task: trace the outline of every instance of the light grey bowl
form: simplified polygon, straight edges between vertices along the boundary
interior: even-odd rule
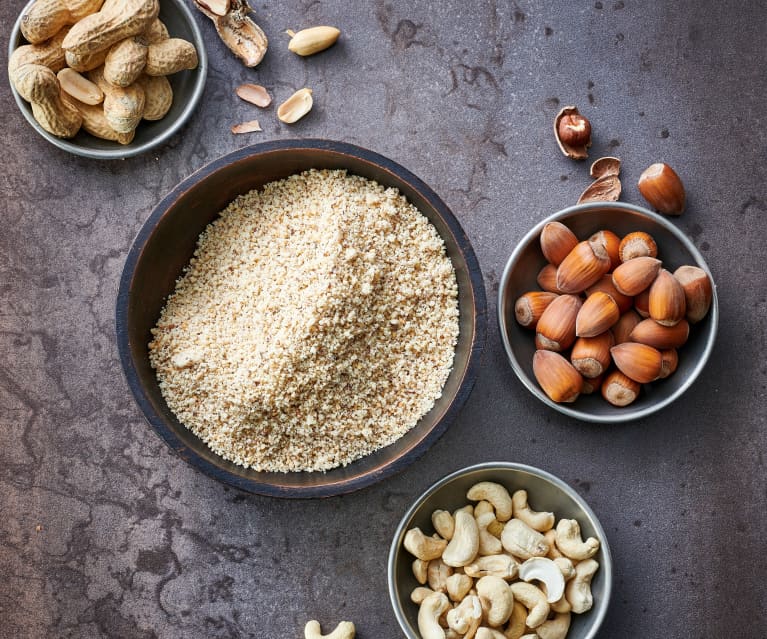
[[[70,139],[59,138],[44,130],[34,118],[30,104],[23,100],[11,83],[11,89],[20,111],[38,133],[56,147],[80,156],[96,159],[122,159],[138,155],[165,143],[185,124],[195,109],[203,93],[207,75],[208,65],[207,56],[202,35],[192,13],[183,0],[161,0],[160,18],[166,25],[171,36],[183,38],[193,43],[197,50],[199,63],[197,69],[184,71],[168,76],[174,93],[173,105],[164,118],[155,122],[143,121],[139,124],[134,140],[128,146],[97,138],[83,131]],[[17,47],[27,43],[20,31],[21,17],[35,0],[31,0],[21,12],[12,29],[8,50],[9,57]]]
[[[541,221],[520,241],[506,264],[499,287],[498,318],[502,341],[512,368],[522,383],[540,400],[561,413],[581,420],[602,423],[619,423],[645,417],[664,408],[683,394],[692,384],[704,368],[714,346],[719,318],[717,292],[714,284],[711,309],[703,321],[691,326],[688,342],[680,349],[678,370],[668,378],[644,385],[638,400],[626,407],[614,407],[597,394],[579,397],[573,404],[559,404],[552,401],[540,388],[533,373],[532,362],[535,349],[533,332],[520,326],[515,320],[514,305],[518,297],[530,290],[540,290],[535,279],[546,262],[540,249],[539,237],[544,225],[552,221],[559,221],[568,226],[581,240],[600,230],[609,229],[621,237],[633,231],[644,231],[652,235],[658,246],[658,256],[666,269],[672,271],[685,264],[699,266],[714,280],[702,256],[690,240],[667,219],[639,206],[616,202],[583,204],[569,207]]]
[[[411,565],[414,558],[401,546],[406,532],[416,526],[428,535],[434,532],[430,514],[437,509],[452,511],[467,504],[466,493],[471,486],[480,481],[492,481],[504,485],[511,493],[519,489],[527,489],[532,509],[554,512],[557,519],[572,518],[578,520],[584,537],[593,536],[600,540],[601,546],[595,558],[601,565],[592,582],[593,608],[585,614],[573,615],[567,639],[590,639],[595,636],[607,613],[612,587],[612,560],[606,535],[596,516],[580,495],[564,481],[545,471],[522,464],[506,462],[487,462],[455,471],[434,484],[420,496],[403,517],[393,538],[388,561],[388,583],[391,602],[397,619],[407,639],[420,639],[417,623],[418,607],[410,601],[410,593],[418,584],[412,572]]]

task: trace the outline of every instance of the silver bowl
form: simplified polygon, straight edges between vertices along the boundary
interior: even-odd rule
[[[528,491],[531,505],[534,509],[554,512],[557,518],[572,518],[578,520],[584,537],[593,536],[600,540],[600,549],[594,557],[601,565],[592,582],[593,608],[585,614],[573,615],[567,639],[590,639],[595,636],[607,613],[612,587],[613,566],[606,535],[596,516],[580,495],[564,481],[543,470],[521,464],[506,462],[487,462],[458,470],[441,479],[425,491],[404,515],[393,538],[388,559],[388,583],[390,598],[396,617],[407,639],[420,639],[417,622],[418,607],[410,601],[410,592],[419,585],[411,570],[413,558],[401,544],[407,531],[416,526],[429,535],[433,532],[430,515],[436,508],[452,511],[467,504],[466,493],[471,486],[480,481],[492,481],[502,484],[511,492],[521,488]]]
[[[11,83],[11,91],[21,112],[32,127],[45,139],[60,149],[77,155],[94,159],[123,159],[141,154],[165,143],[184,126],[197,106],[204,90],[208,67],[207,56],[203,38],[194,16],[183,0],[162,0],[159,18],[166,24],[171,36],[183,38],[193,43],[197,50],[198,64],[197,69],[184,71],[168,76],[174,93],[173,104],[165,117],[157,121],[141,121],[132,142],[126,145],[100,139],[81,130],[73,139],[59,138],[44,130],[32,115],[31,105],[22,98]],[[35,0],[31,0],[21,12],[12,29],[8,51],[9,58],[16,48],[27,43],[21,33],[20,26],[22,17]]]
[[[698,266],[708,274],[713,284],[714,280],[701,254],[689,239],[668,220],[642,207],[619,202],[582,204],[569,207],[546,218],[529,231],[512,252],[502,275],[498,296],[498,318],[503,345],[514,372],[531,393],[547,405],[564,414],[581,420],[600,423],[625,422],[645,417],[660,410],[680,397],[693,383],[705,366],[713,349],[717,331],[719,314],[716,287],[713,285],[713,299],[710,311],[702,321],[691,326],[688,342],[679,349],[679,364],[675,373],[668,378],[645,385],[636,401],[627,407],[615,407],[604,400],[598,393],[579,397],[573,404],[560,404],[552,401],[538,385],[532,370],[532,362],[535,349],[533,333],[516,322],[514,308],[515,300],[527,291],[539,289],[535,278],[546,262],[540,249],[539,236],[544,226],[551,221],[558,221],[568,226],[581,240],[602,229],[608,229],[621,236],[633,231],[645,231],[655,238],[664,268],[672,271],[685,264]]]

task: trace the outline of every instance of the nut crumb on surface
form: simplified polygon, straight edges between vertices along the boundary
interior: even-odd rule
[[[164,398],[175,415],[216,453],[237,464],[260,471],[317,471],[345,465],[399,439],[433,406],[451,370],[459,329],[456,275],[435,227],[396,190],[340,170],[311,170],[271,183],[237,198],[201,234],[193,256],[162,311],[148,349]]]

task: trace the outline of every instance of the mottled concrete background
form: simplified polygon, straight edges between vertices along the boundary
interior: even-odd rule
[[[767,201],[766,2],[659,1],[375,2],[258,0],[254,8],[273,45],[259,69],[246,70],[217,42],[209,21],[199,16],[211,59],[211,73],[201,106],[187,127],[164,148],[136,159],[100,163],[61,153],[36,134],[22,118],[4,81],[0,89],[3,149],[0,267],[0,637],[259,638],[300,637],[306,619],[355,620],[361,639],[393,639],[401,635],[388,601],[384,563],[396,523],[417,493],[444,474],[467,464],[499,458],[538,465],[566,479],[589,501],[607,529],[616,565],[615,595],[600,637],[765,637],[767,598],[765,443]],[[278,501],[237,492],[199,474],[171,454],[140,417],[123,379],[115,348],[113,311],[118,279],[130,243],[155,203],[181,179],[217,156],[254,142],[293,137],[324,137],[358,143],[399,161],[429,183],[450,205],[471,237],[485,275],[492,319],[500,271],[514,245],[536,220],[574,202],[588,182],[587,165],[567,161],[554,146],[550,125],[560,105],[576,103],[591,117],[596,133],[592,155],[617,154],[624,159],[624,200],[641,203],[635,184],[643,167],[662,159],[676,167],[688,186],[689,209],[676,223],[704,253],[719,285],[721,328],[712,361],[696,384],[663,414],[626,426],[594,426],[565,419],[534,400],[508,368],[492,320],[480,379],[460,418],[417,466],[358,494],[319,501]],[[261,117],[265,132],[238,138],[229,133],[230,124],[252,118],[255,109],[233,97],[233,88],[245,80],[270,86],[279,101],[301,86],[313,87],[316,107],[309,117],[292,127],[281,125],[271,111]],[[288,55],[283,30],[316,24],[339,25],[345,34],[337,47],[311,60]],[[4,0],[0,8],[0,31],[7,36],[24,0]]]

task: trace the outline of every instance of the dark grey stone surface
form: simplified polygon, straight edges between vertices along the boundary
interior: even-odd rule
[[[4,145],[0,258],[0,637],[257,638],[300,637],[306,619],[355,620],[361,639],[391,639],[401,636],[388,602],[385,569],[389,541],[399,519],[416,494],[449,471],[479,461],[499,459],[535,464],[560,476],[581,491],[604,523],[614,555],[616,578],[613,602],[600,637],[765,637],[767,601],[764,536],[767,526],[766,435],[767,247],[766,6],[764,2],[649,2],[606,0],[595,2],[396,2],[291,1],[254,5],[273,46],[258,70],[245,69],[217,42],[209,22],[200,15],[213,67],[202,105],[184,131],[163,149],[136,159],[101,163],[69,156],[46,143],[23,120],[4,81],[0,90],[0,123]],[[514,244],[537,219],[574,202],[588,182],[588,166],[564,159],[553,142],[550,123],[561,104],[578,104],[594,124],[593,158],[610,152],[624,159],[624,200],[641,204],[635,183],[643,167],[659,159],[676,166],[688,189],[689,207],[677,223],[703,252],[718,283],[722,326],[710,365],[683,398],[662,414],[626,426],[604,427],[570,421],[540,404],[519,384],[505,361],[493,320],[477,388],[457,421],[417,465],[377,486],[349,496],[318,501],[281,501],[238,493],[197,473],[170,453],[139,416],[122,377],[113,334],[113,310],[118,279],[129,244],[154,205],[172,186],[211,159],[252,142],[291,137],[326,137],[361,144],[402,163],[429,183],[451,206],[472,239],[485,274],[492,319],[500,271]],[[255,109],[233,97],[233,88],[245,80],[272,88],[278,102],[304,84],[315,89],[316,108],[293,128],[278,123],[272,109],[260,115],[265,131],[242,138],[229,134],[230,124],[254,117]],[[344,35],[337,47],[307,61],[288,54],[283,30],[317,24],[339,25]],[[7,35],[24,1],[5,0],[0,7],[0,32]]]

